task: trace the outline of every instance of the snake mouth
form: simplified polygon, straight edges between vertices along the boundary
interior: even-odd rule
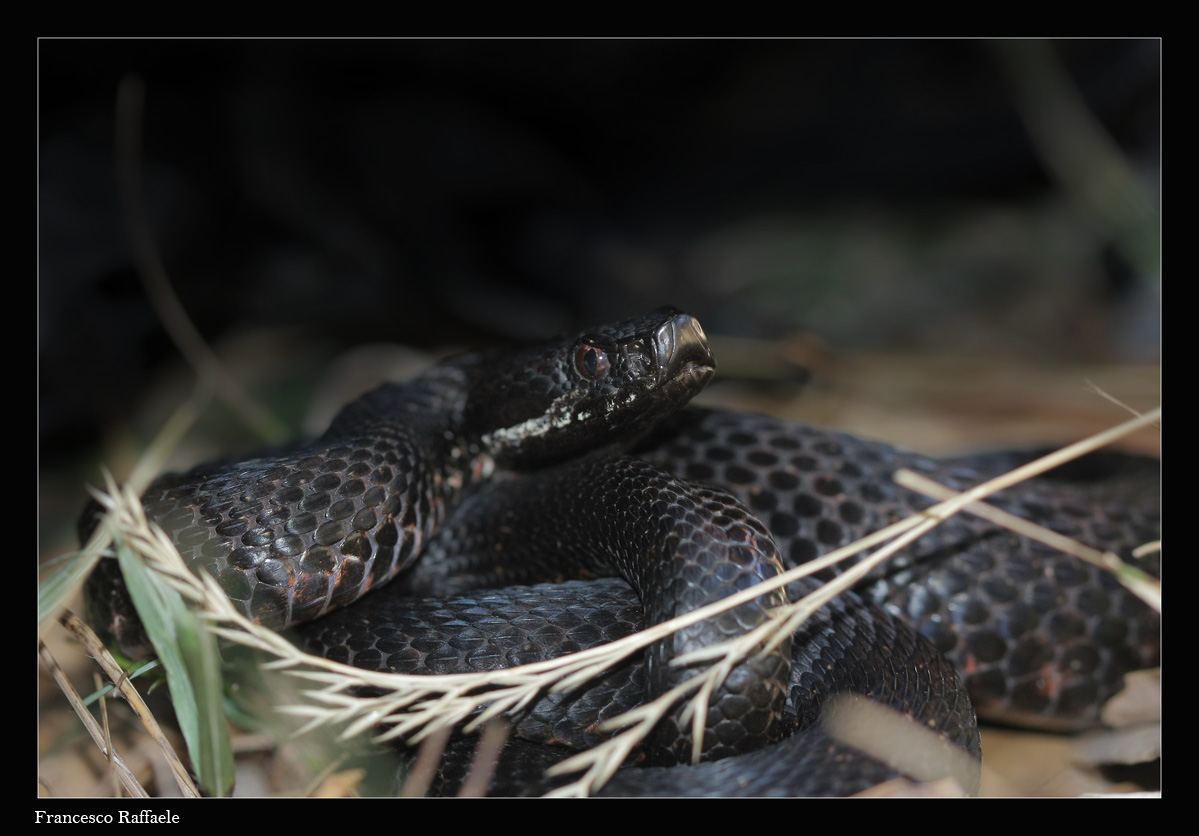
[[[669,389],[675,391],[687,392],[694,395],[704,388],[714,375],[715,369],[712,365],[707,366],[691,363],[678,370],[665,386]]]
[[[659,380],[672,388],[679,388],[695,393],[704,387],[714,374],[716,364],[703,329],[693,316],[683,313],[676,313],[658,327],[653,336],[653,344],[659,371]]]

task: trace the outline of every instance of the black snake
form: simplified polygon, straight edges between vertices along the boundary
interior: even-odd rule
[[[697,608],[931,504],[892,485],[889,474],[903,465],[962,489],[1012,465],[1005,455],[941,462],[803,425],[753,415],[678,409],[707,383],[715,364],[696,320],[666,309],[549,344],[462,356],[406,384],[387,385],[347,406],[320,440],[279,455],[202,468],[155,482],[142,499],[148,514],[167,531],[191,565],[211,573],[248,615],[273,628],[309,621],[357,600],[370,589],[399,576],[389,589],[299,629],[311,649],[357,666],[408,673],[488,670],[570,652]],[[944,654],[954,659],[981,711],[1066,728],[1088,727],[1128,671],[1157,664],[1158,619],[1108,575],[996,527],[958,516],[907,550],[872,581],[827,607],[773,654],[737,666],[708,711],[700,766],[623,770],[605,790],[615,794],[834,794],[867,787],[896,773],[828,736],[818,722],[827,699],[843,691],[871,695],[977,757],[978,739],[971,706]],[[509,744],[497,792],[543,792],[542,765],[562,747],[594,744],[596,722],[691,675],[669,664],[674,656],[755,627],[785,598],[780,591],[697,625],[649,648],[646,665],[629,664],[568,695],[547,697],[515,720],[520,739]],[[1000,506],[1097,545],[1124,552],[1157,534],[1157,464],[1114,457],[1093,463],[1104,472],[1035,480],[996,497]],[[88,584],[89,611],[133,656],[151,652],[112,561],[104,561]],[[690,753],[690,736],[669,718],[645,747],[647,764],[670,764]],[[524,586],[547,580],[617,574],[628,582]],[[787,589],[792,599],[813,587],[807,580]]]

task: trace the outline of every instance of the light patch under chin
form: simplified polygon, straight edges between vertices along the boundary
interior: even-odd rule
[[[624,395],[623,399],[613,399],[606,402],[605,407],[605,413],[610,414],[614,411],[620,408],[626,407],[637,400],[639,393],[635,391],[629,391]]]
[[[530,438],[543,437],[549,432],[569,426],[577,421],[584,421],[591,417],[591,412],[580,413],[577,417],[568,409],[556,410],[531,418],[512,426],[498,429],[482,437],[483,446],[494,449],[507,448],[518,444]]]

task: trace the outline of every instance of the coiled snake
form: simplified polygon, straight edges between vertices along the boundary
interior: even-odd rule
[[[699,323],[685,313],[665,309],[540,346],[464,355],[408,383],[387,385],[347,406],[319,440],[286,453],[161,478],[142,497],[148,515],[166,530],[190,564],[211,574],[248,615],[271,628],[299,624],[299,638],[315,652],[362,667],[408,673],[482,671],[566,653],[703,606],[931,504],[892,485],[889,474],[904,465],[962,489],[1006,468],[1005,456],[939,462],[826,431],[759,416],[680,408],[711,379],[715,365]],[[1157,663],[1158,619],[1109,576],[999,528],[958,516],[913,546],[876,578],[824,609],[774,652],[736,666],[708,710],[701,765],[665,768],[691,753],[689,730],[673,718],[662,722],[641,757],[652,769],[623,770],[604,790],[614,794],[839,794],[863,789],[896,773],[829,736],[819,723],[823,707],[838,692],[855,692],[885,703],[976,757],[979,749],[973,709],[948,656],[957,665],[981,710],[1066,728],[1089,726],[1127,672]],[[630,664],[568,695],[551,695],[515,719],[519,740],[510,742],[494,793],[541,792],[548,788],[540,769],[563,746],[587,746],[597,739],[595,723],[694,674],[671,659],[762,624],[770,609],[813,588],[807,580],[688,628],[650,647],[644,664]],[[1038,479],[998,496],[999,506],[1109,549],[1124,551],[1157,535],[1156,464],[1112,458],[1116,473],[1097,480]],[[104,560],[86,586],[90,616],[134,656],[152,651],[127,600],[115,561]],[[481,590],[597,575],[625,579]],[[388,590],[359,598],[394,578]]]

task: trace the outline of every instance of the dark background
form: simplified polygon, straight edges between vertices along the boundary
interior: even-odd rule
[[[132,73],[146,85],[142,142],[144,195],[170,280],[201,333],[212,343],[252,332],[289,334],[281,353],[307,339],[317,363],[342,348],[381,340],[436,349],[536,337],[669,303],[697,314],[710,334],[775,339],[805,332],[836,351],[920,352],[1004,358],[1026,363],[1154,361],[1157,353],[1157,263],[1137,256],[1048,170],[1017,105],[1012,67],[1063,71],[1151,202],[1158,193],[1160,45],[1154,40],[1023,42],[840,40],[504,40],[200,41],[44,40],[39,43],[39,421],[42,462],[74,458],[125,417],[177,353],[147,302],[127,241],[113,158],[117,85]]]

